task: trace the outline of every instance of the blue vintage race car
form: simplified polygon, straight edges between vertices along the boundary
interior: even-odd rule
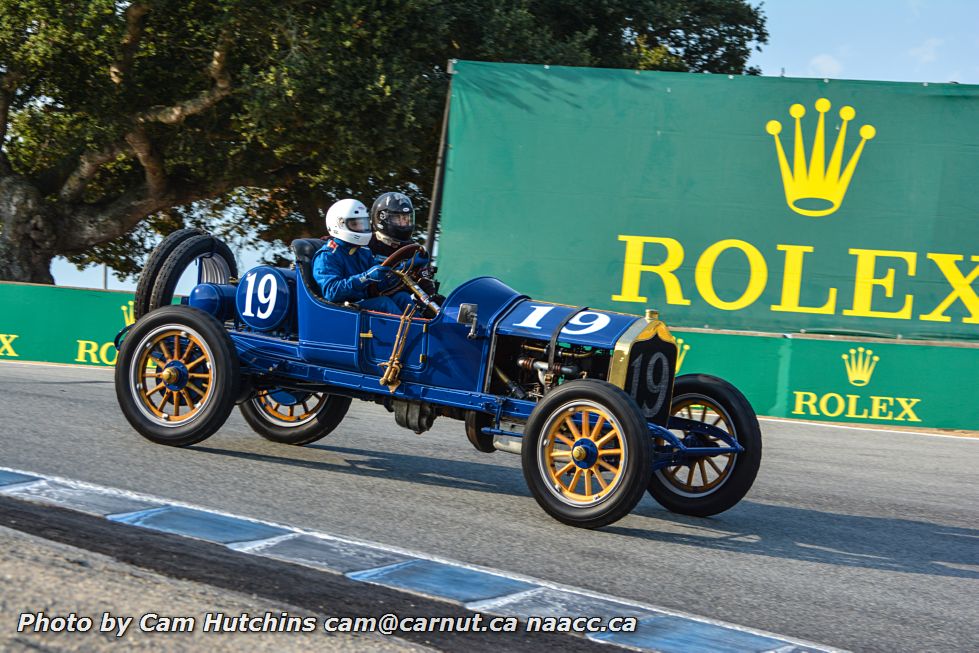
[[[220,429],[236,404],[255,431],[272,441],[300,445],[316,441],[338,428],[353,398],[380,403],[393,413],[396,424],[421,434],[440,416],[462,421],[471,444],[485,453],[501,450],[520,453],[527,485],[543,509],[566,524],[592,528],[615,522],[632,510],[646,490],[668,510],[703,517],[729,509],[745,495],[758,472],[762,437],[749,401],[729,383],[706,375],[675,376],[677,353],[675,338],[653,310],[643,317],[534,300],[492,277],[476,277],[455,288],[439,307],[416,285],[410,266],[400,273],[400,282],[419,298],[414,314],[392,315],[323,301],[310,272],[311,259],[325,241],[308,239],[293,242],[294,269],[258,266],[237,279],[231,252],[215,238],[197,230],[183,230],[167,238],[150,257],[137,290],[136,309],[139,319],[123,335],[115,376],[119,406],[135,430],[154,442],[180,447],[198,443]],[[178,276],[196,260],[199,282],[183,305],[170,305]],[[397,251],[386,264],[411,259],[417,245]]]

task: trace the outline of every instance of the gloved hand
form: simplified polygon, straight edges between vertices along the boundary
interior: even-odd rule
[[[409,269],[420,270],[429,265],[430,259],[425,251],[418,251],[413,256],[398,264],[397,268],[401,271],[405,271]]]
[[[379,291],[383,294],[386,293],[401,284],[401,279],[393,273],[390,273],[386,279],[379,282],[377,286]]]
[[[368,269],[360,278],[362,286],[371,283],[381,283],[396,277],[391,273],[391,268],[381,265],[376,265]]]

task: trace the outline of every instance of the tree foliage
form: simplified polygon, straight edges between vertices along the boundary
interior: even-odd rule
[[[0,278],[50,282],[50,258],[60,254],[79,264],[105,261],[124,274],[138,272],[143,256],[156,237],[189,222],[216,225],[242,238],[278,242],[322,232],[319,212],[336,198],[350,195],[368,200],[383,190],[402,189],[424,209],[432,180],[447,80],[446,62],[452,58],[592,66],[744,73],[752,49],[767,40],[763,13],[743,0],[478,0],[463,2],[436,0],[162,0],[61,2],[57,0],[0,0]]]

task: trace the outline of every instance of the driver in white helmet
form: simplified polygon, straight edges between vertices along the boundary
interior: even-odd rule
[[[326,226],[331,238],[316,254],[312,262],[313,277],[321,290],[323,298],[331,302],[356,302],[363,308],[390,313],[401,314],[412,301],[411,294],[402,290],[386,296],[377,295],[377,289],[394,283],[397,279],[389,267],[375,264],[369,246],[372,236],[370,216],[365,204],[353,199],[342,199],[332,205],[326,214]]]

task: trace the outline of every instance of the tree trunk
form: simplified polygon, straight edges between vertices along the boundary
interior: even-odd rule
[[[58,229],[56,213],[47,205],[38,189],[22,177],[15,175],[0,177],[0,280],[4,280],[50,284],[54,283],[50,270],[50,265],[55,253]]]
[[[238,185],[258,185],[261,179],[242,179],[236,184],[228,180],[219,180],[197,186],[175,183],[165,185],[147,183],[134,187],[110,199],[95,203],[88,203],[75,199],[45,197],[36,185],[20,175],[4,175],[0,171],[0,280],[53,284],[49,265],[55,256],[78,254],[93,246],[105,243],[124,235],[146,217],[164,209],[222,195]]]

